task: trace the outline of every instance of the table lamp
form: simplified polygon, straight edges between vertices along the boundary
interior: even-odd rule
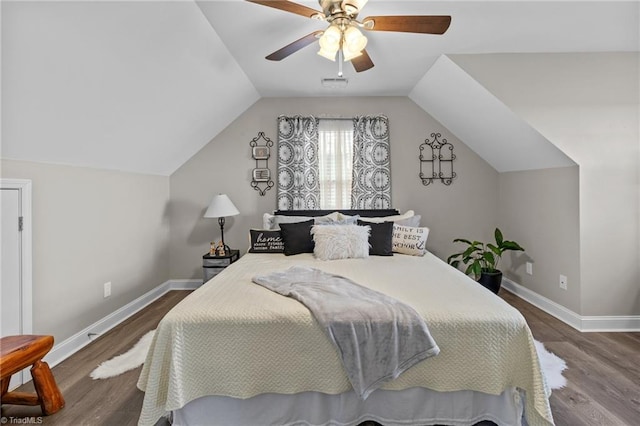
[[[203,217],[210,218],[218,218],[218,222],[220,226],[222,243],[224,250],[228,253],[230,249],[224,242],[224,232],[225,216],[234,216],[239,214],[238,210],[226,194],[219,194],[214,196]]]

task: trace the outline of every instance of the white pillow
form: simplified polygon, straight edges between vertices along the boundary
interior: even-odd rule
[[[313,219],[315,223],[327,223],[339,221],[340,219],[338,212],[334,212],[324,216],[314,217],[301,216],[279,215],[275,215],[268,213],[264,213],[263,218],[263,229],[268,230],[276,230],[280,229],[279,223],[297,223],[307,221]]]
[[[413,216],[405,219],[395,220],[394,223],[398,225],[412,227],[420,227],[421,215],[415,215]]]
[[[315,257],[321,260],[328,260],[354,258],[365,258],[369,256],[369,245],[368,241],[371,228],[369,226],[347,225],[314,225],[311,230],[315,244],[314,251]]]
[[[423,256],[426,252],[426,243],[430,229],[426,227],[410,227],[393,224],[393,235],[392,239],[393,251],[399,253],[419,256]]]
[[[383,217],[361,217],[360,220],[375,223],[389,222],[393,221],[394,222],[410,218],[414,216],[415,214],[413,210],[409,210],[405,213],[400,215],[396,215]]]
[[[336,222],[340,220],[340,213],[338,212],[332,212],[332,213],[322,216],[314,217],[314,224],[331,224],[332,222]]]
[[[273,215],[266,212],[263,216],[263,229],[272,230],[276,230],[280,229],[279,224],[282,223],[296,223],[306,221],[313,219],[312,217],[300,216]]]

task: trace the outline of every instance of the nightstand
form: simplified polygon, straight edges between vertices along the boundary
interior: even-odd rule
[[[218,274],[225,268],[231,264],[239,259],[239,250],[230,250],[228,254],[224,256],[213,256],[208,253],[203,256],[203,274],[205,283]]]

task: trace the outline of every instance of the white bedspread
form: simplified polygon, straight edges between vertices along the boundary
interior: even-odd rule
[[[497,395],[509,387],[517,387],[526,391],[526,419],[531,426],[553,424],[547,388],[544,382],[530,330],[521,314],[501,299],[428,252],[424,257],[399,255],[323,262],[308,254],[287,257],[277,254],[248,254],[190,295],[165,316],[159,325],[138,383],[145,396],[139,425],[153,425],[160,416],[202,396],[217,395],[246,398],[265,393],[291,394],[308,391],[336,394],[348,391],[351,387],[335,349],[306,307],[294,300],[283,297],[251,282],[254,274],[280,271],[295,265],[305,265],[343,276],[408,304],[424,317],[441,351],[439,355],[422,361],[381,388],[395,390],[422,387],[440,391],[473,390]]]

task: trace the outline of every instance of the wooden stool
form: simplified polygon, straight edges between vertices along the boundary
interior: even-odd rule
[[[50,415],[55,413],[65,406],[65,402],[48,365],[42,358],[51,350],[54,341],[53,336],[43,335],[19,335],[0,338],[0,387],[1,391],[0,398],[2,404],[31,405],[31,406],[40,405],[44,415]],[[37,395],[23,392],[8,392],[9,383],[12,375],[22,370],[31,365],[31,373]]]

